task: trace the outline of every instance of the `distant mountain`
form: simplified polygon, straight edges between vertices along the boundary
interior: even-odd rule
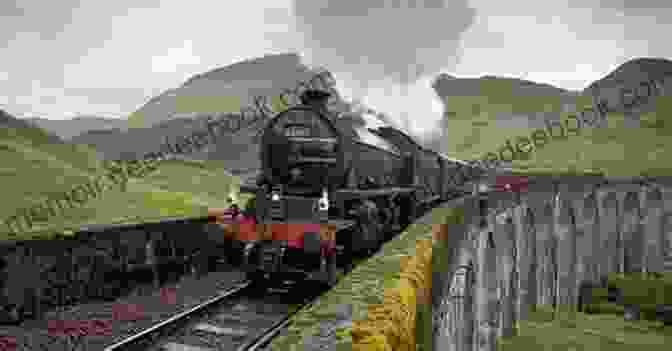
[[[651,110],[654,106],[650,103],[653,99],[641,99],[636,103],[632,103],[628,95],[648,96],[648,88],[643,83],[654,81],[658,81],[658,87],[665,91],[672,91],[672,61],[664,58],[635,58],[624,63],[602,78],[592,83],[584,90],[584,94],[591,96],[594,100],[604,102],[610,110],[622,113],[630,120],[636,122],[640,114]]]
[[[73,137],[91,130],[122,129],[127,129],[127,121],[123,119],[108,118],[93,116],[80,116],[72,119],[56,120],[41,118],[27,118],[29,122],[54,134],[57,135],[64,140],[69,140]]]
[[[467,122],[485,118],[499,128],[543,128],[545,119],[558,119],[561,113],[572,109],[580,92],[567,90],[548,84],[515,78],[491,76],[487,75],[477,78],[459,78],[448,74],[442,73],[435,78],[432,86],[444,105],[444,114],[440,123],[441,129],[448,130],[446,134],[434,137],[426,142],[427,146],[435,150],[443,152],[452,152],[448,138],[464,139],[464,145],[473,144],[479,137],[473,132],[479,128],[455,129],[450,127],[457,125],[456,120]],[[482,121],[475,123],[487,123]]]
[[[61,144],[64,142],[60,137],[54,134],[50,133],[51,132],[29,122],[25,119],[17,118],[13,116],[5,111],[0,109],[0,126],[4,128],[8,128],[7,131],[12,133],[12,135],[21,136],[23,140],[25,138],[35,138],[35,140],[41,140]],[[4,138],[7,138],[6,133]]]
[[[513,95],[524,96],[547,96],[551,95],[571,96],[575,96],[577,93],[554,86],[550,84],[531,81],[522,79],[487,75],[477,78],[459,78],[445,73],[441,73],[436,77],[433,84],[433,88],[440,97],[461,96],[478,96],[489,93],[489,89],[493,88],[495,83],[501,87],[505,86],[511,90],[505,93]]]
[[[323,70],[312,69],[302,64],[299,56],[295,54],[281,54],[252,59],[196,75],[177,88],[169,90],[151,99],[128,118],[133,127],[125,131],[89,131],[73,138],[71,142],[92,145],[107,158],[136,158],[152,151],[158,151],[166,141],[173,144],[181,137],[190,135],[197,131],[205,130],[204,121],[205,117],[227,118],[227,114],[239,113],[241,106],[253,106],[253,99],[257,96],[278,97],[284,89],[296,90],[300,82],[308,82]],[[259,152],[258,137],[264,123],[260,123],[252,128],[243,130],[233,135],[223,135],[216,143],[201,151],[187,156],[193,159],[224,160],[229,170],[247,170],[259,167]],[[332,111],[338,113],[352,110],[352,106],[337,95],[330,107]]]
[[[161,122],[187,114],[207,114],[223,112],[239,112],[241,107],[253,106],[255,96],[265,96],[269,98],[279,96],[284,89],[296,89],[299,82],[309,82],[320,70],[310,68],[303,64],[299,55],[292,53],[272,55],[247,60],[197,75],[189,79],[179,87],[167,91],[151,99],[139,109],[129,116],[129,121],[132,126],[148,127]]]
[[[600,89],[615,85],[632,82],[632,81],[641,82],[660,78],[667,75],[672,75],[672,61],[664,58],[637,58],[628,61],[620,65],[613,71],[609,73],[604,77],[590,84],[585,90],[586,93],[596,91]]]
[[[434,81],[433,88],[444,104],[444,117],[449,119],[454,118],[470,118],[483,112],[497,112],[491,115],[503,124],[524,117],[532,124],[540,123],[537,113],[546,112],[559,114],[574,105],[581,92],[563,89],[549,84],[508,77],[499,77],[486,75],[479,78],[458,78],[444,73],[439,75]]]

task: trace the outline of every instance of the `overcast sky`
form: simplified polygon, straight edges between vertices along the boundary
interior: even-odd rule
[[[122,118],[139,107],[150,97],[180,84],[193,75],[247,58],[298,50],[309,61],[324,65],[333,70],[346,96],[362,98],[375,108],[394,113],[408,112],[408,105],[422,105],[423,114],[437,113],[438,105],[431,98],[428,79],[442,71],[461,76],[495,75],[512,76],[550,83],[567,89],[580,89],[630,58],[643,56],[672,57],[669,41],[671,11],[665,1],[642,0],[628,1],[637,8],[626,7],[625,0],[527,0],[511,1],[489,0],[353,0],[344,1],[304,0],[188,1],[148,0],[82,1],[1,0],[0,6],[0,76],[0,106],[19,117],[38,116],[55,119],[69,118],[80,113]]]

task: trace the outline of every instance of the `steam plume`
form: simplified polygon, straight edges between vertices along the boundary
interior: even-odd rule
[[[441,70],[452,68],[458,62],[461,36],[474,22],[475,10],[469,6],[467,0],[366,0],[353,1],[293,0],[293,10],[297,31],[303,38],[304,51],[303,56],[307,63],[323,66],[334,72],[339,92],[346,98],[361,99],[364,104],[386,114],[399,125],[411,124],[403,119],[412,120],[413,130],[406,131],[415,134],[426,134],[436,126],[441,117],[443,108],[431,86],[430,79]]]

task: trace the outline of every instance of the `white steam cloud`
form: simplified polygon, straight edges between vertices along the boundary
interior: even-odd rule
[[[371,108],[388,114],[391,120],[416,136],[427,135],[436,129],[444,108],[431,87],[431,78],[443,69],[453,68],[457,64],[460,51],[460,40],[463,34],[474,22],[476,11],[470,7],[467,0],[364,0],[356,1],[292,0],[297,32],[303,37],[304,58],[308,63],[325,67],[334,73],[338,89],[346,99],[358,99]]]

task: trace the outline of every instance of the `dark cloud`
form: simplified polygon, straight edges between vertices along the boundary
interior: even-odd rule
[[[80,38],[88,38],[94,35],[106,35],[108,31],[104,26],[114,16],[124,15],[129,8],[154,7],[161,5],[159,0],[89,2],[82,0],[64,0],[54,1],[32,0],[1,0],[0,5],[0,40],[6,41],[14,38],[17,33],[38,33],[41,40],[56,40],[63,39],[63,35],[69,27],[76,26],[73,34]]]
[[[25,12],[24,8],[15,1],[8,0],[6,1],[0,2],[0,17],[17,17],[24,16]]]
[[[597,0],[601,8],[620,9],[620,10],[633,11],[649,10],[658,9],[670,9],[671,5],[672,5],[669,0]]]
[[[475,10],[469,6],[467,0],[425,0],[409,5],[407,1],[372,0],[350,1],[304,0],[293,0],[293,7],[297,28],[302,35],[312,60],[337,71],[347,71],[364,80],[373,80],[392,79],[400,83],[407,83],[415,81],[424,74],[433,73],[456,62],[459,55],[459,46],[462,35],[474,22]]]
[[[669,0],[567,0],[569,8],[590,8],[599,11],[599,10],[610,11],[617,11],[627,16],[631,15],[638,16],[656,16],[660,15],[660,11],[667,12],[672,9],[672,6]],[[668,20],[660,23],[669,23],[669,20]]]
[[[0,1],[0,18],[2,18],[2,40],[12,39],[16,33],[27,32],[38,33],[43,40],[52,40],[57,38],[60,33],[62,33],[66,26],[73,21],[72,11],[80,6],[82,0],[37,1],[37,0],[12,0],[8,1]]]

